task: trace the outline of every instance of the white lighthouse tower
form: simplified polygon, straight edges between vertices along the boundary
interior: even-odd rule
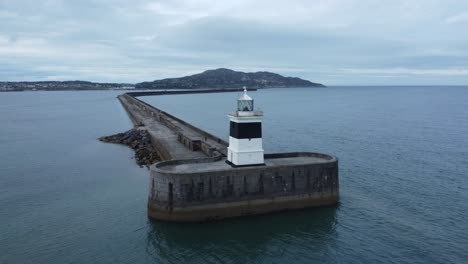
[[[251,97],[247,95],[247,91],[245,87],[243,93],[238,99],[237,111],[228,115],[230,120],[230,132],[227,163],[235,167],[247,166],[264,165],[264,151],[262,145],[262,131],[261,127],[263,115],[262,111],[254,111],[254,101]]]

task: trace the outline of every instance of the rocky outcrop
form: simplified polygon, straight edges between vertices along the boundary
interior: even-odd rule
[[[104,136],[98,139],[104,142],[121,144],[126,145],[133,149],[135,152],[135,159],[138,165],[142,166],[144,165],[149,166],[160,160],[152,144],[151,140],[150,135],[146,129],[139,127],[141,128],[134,128],[128,131],[109,136]]]

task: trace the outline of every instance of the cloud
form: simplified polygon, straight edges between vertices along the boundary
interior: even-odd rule
[[[445,20],[446,23],[450,24],[463,23],[467,23],[468,21],[468,12],[462,12],[464,13],[459,13],[455,15],[447,17]]]
[[[464,69],[418,69],[400,68],[378,69],[369,69],[361,68],[355,69],[349,68],[341,69],[341,71],[345,73],[358,74],[374,74],[379,75],[386,74],[385,76],[411,75],[422,75],[435,76],[433,75],[440,76],[468,76],[468,68]]]
[[[101,81],[136,82],[185,75],[212,68],[223,67],[249,71],[268,70],[330,84],[381,84],[430,83],[464,84],[468,83],[468,36],[464,34],[468,15],[460,10],[468,10],[468,2],[455,0],[416,0],[412,1],[396,0],[326,0],[252,1],[162,0],[154,1],[144,0],[126,1],[122,0],[76,1],[54,0],[37,1],[19,0],[2,0],[0,6],[0,80],[79,79]]]

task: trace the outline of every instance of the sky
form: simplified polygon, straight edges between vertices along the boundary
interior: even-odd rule
[[[103,82],[127,82],[132,83],[199,73],[207,69],[226,68],[242,71],[271,71],[287,76],[294,76],[329,85],[468,85],[468,0],[460,0],[274,0],[169,0],[153,1],[147,0],[0,0],[0,81],[85,80]]]

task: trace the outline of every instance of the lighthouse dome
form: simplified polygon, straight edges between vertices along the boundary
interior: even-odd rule
[[[238,99],[238,111],[253,111],[253,99],[247,94],[247,90],[245,86],[244,89],[243,93]]]
[[[246,87],[243,87],[244,90],[242,95],[240,96],[238,100],[245,100],[249,101],[254,100],[247,94],[247,90]]]

